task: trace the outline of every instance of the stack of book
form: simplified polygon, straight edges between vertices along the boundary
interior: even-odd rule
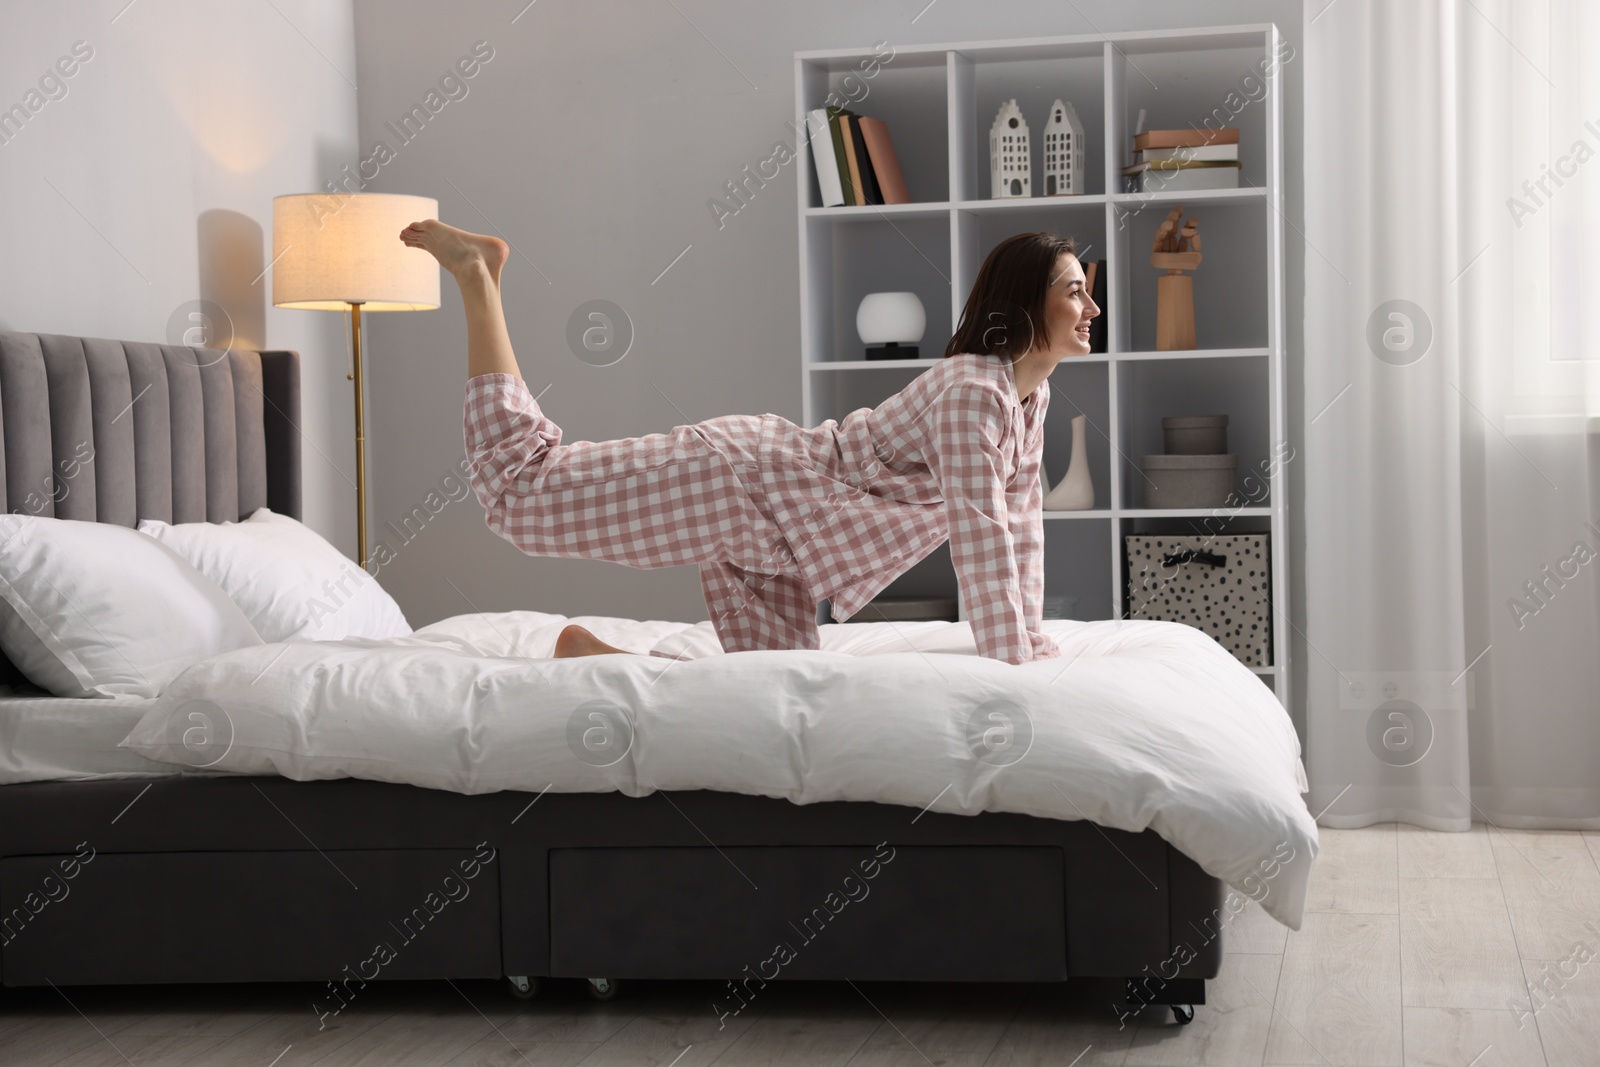
[[[886,124],[882,120],[857,114],[845,108],[829,106],[807,112],[809,135],[823,206],[903,204],[911,200]]]
[[[1134,163],[1121,171],[1131,179],[1131,192],[1183,191],[1201,189],[1235,188],[1239,186],[1240,164],[1238,158],[1239,128],[1191,129],[1145,131],[1134,135]]]

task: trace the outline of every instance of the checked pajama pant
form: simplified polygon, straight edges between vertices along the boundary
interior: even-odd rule
[[[798,572],[791,549],[773,518],[762,487],[761,438],[765,416],[727,416],[657,434],[614,441],[561,443],[562,429],[545,417],[520,377],[492,373],[469,380],[466,409],[466,440],[474,490],[485,509],[489,527],[527,554],[603,560],[643,569],[696,564],[711,620],[724,651],[819,648],[815,599]]]

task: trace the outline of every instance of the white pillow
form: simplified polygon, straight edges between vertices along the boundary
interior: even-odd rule
[[[243,522],[170,524],[154,520],[142,520],[138,529],[165,544],[224,589],[267,642],[334,640],[350,637],[378,639],[409,635],[412,631],[396,601],[374,579],[315,532],[294,519],[261,507]]]
[[[263,643],[249,621],[221,588],[168,548],[128,528],[110,524],[12,514],[0,516],[0,600],[0,645],[19,670],[37,685],[59,696],[157,696],[171,679],[194,662],[220,653]]]

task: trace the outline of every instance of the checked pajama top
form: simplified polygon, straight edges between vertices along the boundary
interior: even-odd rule
[[[1001,357],[961,353],[943,360],[884,402],[807,430],[773,414],[728,416],[628,440],[562,443],[562,429],[545,416],[519,376],[487,373],[468,380],[464,434],[474,490],[494,531],[528,554],[608,560],[640,569],[696,564],[718,637],[725,650],[818,648],[815,603],[827,597],[834,618],[843,621],[948,538],[964,607],[980,654],[1016,664],[1061,655],[1042,629],[1043,557],[1040,463],[1049,381],[1019,401],[1012,366]]]

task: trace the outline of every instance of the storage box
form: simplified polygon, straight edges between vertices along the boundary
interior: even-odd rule
[[[1227,453],[1218,455],[1145,455],[1141,463],[1141,469],[1148,480],[1144,482],[1144,506],[1148,508],[1169,509],[1223,507],[1234,490],[1238,454]]]
[[[1125,536],[1126,614],[1129,619],[1180,622],[1207,632],[1246,665],[1254,667],[1272,665],[1269,537],[1268,533],[1204,537],[1133,534]]]
[[[1227,453],[1227,429],[1230,416],[1223,414],[1204,416],[1166,417],[1161,419],[1165,453],[1171,455],[1221,454]]]

